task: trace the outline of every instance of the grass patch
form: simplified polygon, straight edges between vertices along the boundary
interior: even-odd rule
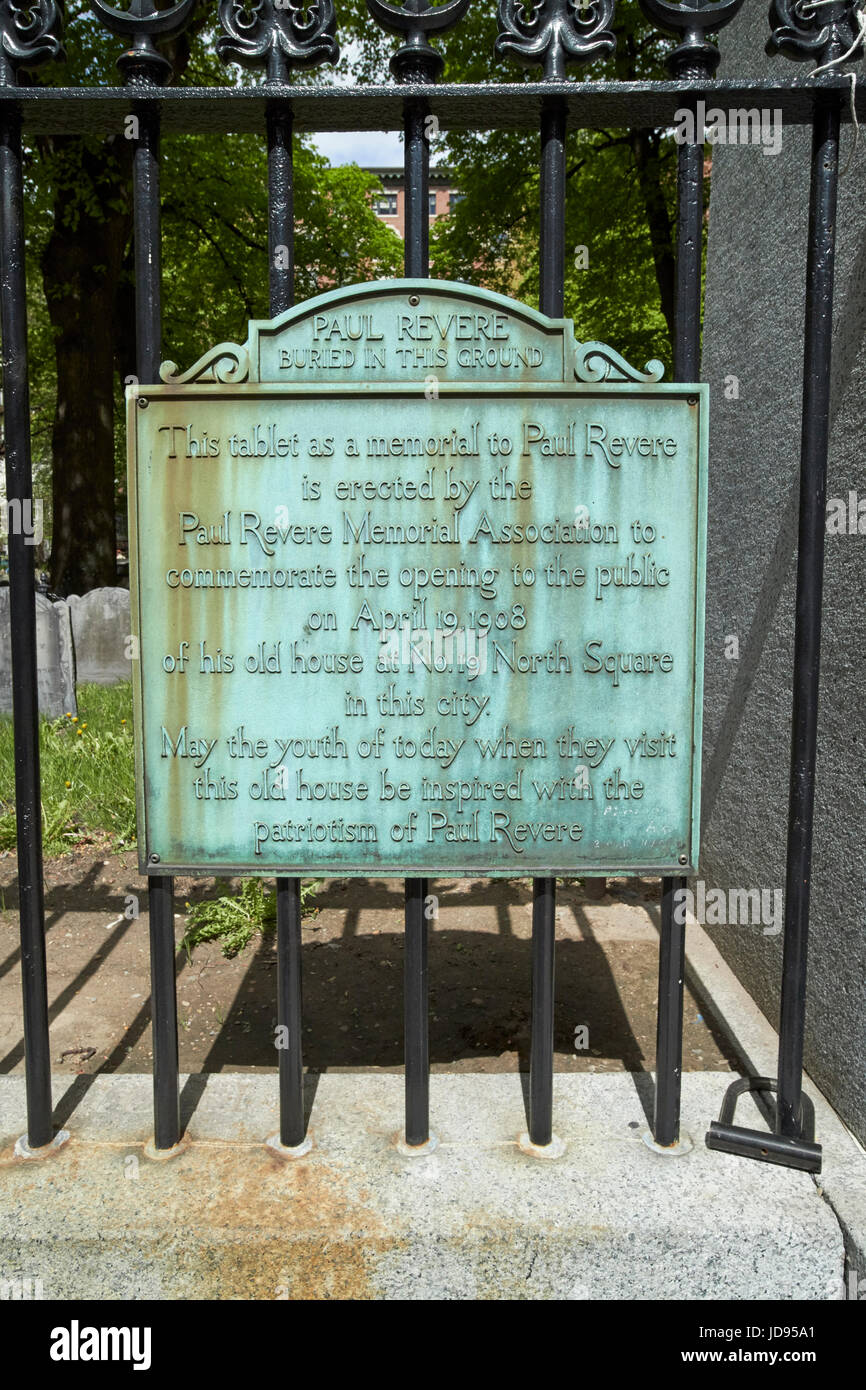
[[[136,844],[134,756],[131,683],[127,682],[111,686],[83,685],[78,688],[78,715],[52,720],[41,718],[39,727],[42,798],[43,849],[46,856],[62,854],[74,846],[108,835],[116,851]],[[189,906],[187,930],[181,943],[189,955],[202,942],[219,941],[224,955],[231,960],[256,936],[272,933],[276,926],[276,895],[255,878],[243,879],[239,891],[232,894],[228,880],[216,880],[219,897]],[[13,850],[16,845],[16,831],[13,730],[11,718],[0,718],[0,850]],[[302,915],[314,915],[315,881],[301,884]]]
[[[193,906],[186,904],[188,910],[187,929],[181,943],[190,960],[195,946],[210,941],[220,941],[223,956],[231,960],[257,935],[265,936],[274,932],[276,925],[276,893],[266,891],[261,879],[247,878],[242,881],[239,891],[235,894],[227,892],[216,899],[203,901]],[[301,883],[301,907],[303,916],[313,915],[312,900],[316,890],[315,882]],[[217,880],[217,888],[230,886],[225,880]]]
[[[45,855],[63,854],[75,843],[86,842],[99,835],[109,835],[118,850],[135,842],[135,798],[131,684],[126,682],[112,686],[83,685],[78,688],[78,716],[54,720],[40,719],[39,737],[42,786],[42,828]],[[12,717],[0,719],[0,849],[14,849],[16,840],[14,757]]]

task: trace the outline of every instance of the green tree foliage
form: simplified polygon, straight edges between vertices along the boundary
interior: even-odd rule
[[[126,121],[109,137],[49,136],[27,143],[29,286],[36,470],[43,489],[52,474],[52,585],[60,592],[80,591],[115,579],[115,513],[123,501],[125,462],[122,386],[135,370],[131,173],[133,142]],[[187,365],[216,340],[245,338],[247,318],[268,315],[266,150],[264,136],[167,136],[163,142],[163,354]],[[371,210],[369,195],[379,181],[358,168],[332,169],[307,140],[295,138],[296,294],[300,300],[325,287],[396,273],[401,261],[399,243]],[[124,45],[98,23],[82,0],[68,0],[65,29],[66,60],[38,70],[32,79],[46,85],[99,86],[119,84],[114,60]],[[215,55],[214,15],[209,10],[169,50],[178,83],[215,85],[254,81],[254,75],[223,67]]]
[[[655,355],[670,364],[673,303],[673,211],[675,199],[676,146],[659,131],[570,131],[567,142],[566,267],[566,314],[573,318],[579,338],[604,338],[639,364]],[[464,196],[451,217],[436,224],[430,251],[435,275],[479,282],[534,304],[538,303],[539,139],[537,132],[511,131],[475,132],[447,131],[433,145],[438,162],[447,164]],[[532,82],[540,75],[494,53],[498,26],[495,0],[475,0],[461,24],[435,40],[446,61],[443,82]],[[569,68],[572,81],[602,78],[632,80],[664,77],[665,44],[633,5],[619,5],[615,22],[617,53],[611,58]],[[340,13],[341,36],[350,42],[343,69],[365,82],[386,79],[388,58],[399,42],[371,25],[364,0],[347,0]]]
[[[268,317],[268,275],[266,151],[264,139],[241,135],[177,136],[164,141],[163,259],[164,355],[187,366],[214,342],[245,339],[247,319]],[[400,272],[402,248],[391,230],[371,211],[369,194],[380,186],[377,179],[355,166],[332,168],[311,145],[296,139],[294,157],[296,300],[303,300],[327,288]]]
[[[42,490],[53,472],[53,584],[63,593],[114,580],[114,513],[122,503],[124,464],[123,380],[135,372],[131,183],[132,142],[124,128],[103,138],[62,135],[30,140],[27,147],[29,278],[36,472]],[[653,356],[671,360],[675,145],[659,131],[572,131],[567,140],[566,307],[580,338],[605,338],[638,364]],[[187,366],[214,341],[244,338],[247,318],[268,316],[265,138],[215,135],[166,136],[163,143],[164,356]],[[431,249],[433,274],[487,285],[538,303],[538,134],[530,131],[449,131],[433,142],[436,160],[449,164],[465,196],[450,216],[435,225]],[[304,299],[322,288],[399,273],[403,249],[368,204],[377,180],[354,166],[332,169],[307,139],[295,138],[296,298]],[[436,40],[446,58],[445,81],[531,81],[537,76],[493,52],[498,25],[495,0],[476,0],[457,28]],[[115,59],[123,44],[98,23],[83,0],[66,0],[66,61],[37,71],[32,80],[51,85],[117,85]],[[664,46],[633,6],[618,6],[616,57],[572,69],[573,79],[662,77]],[[384,79],[397,41],[372,24],[364,0],[346,0],[340,5],[341,76],[360,82]],[[168,49],[179,84],[254,83],[259,75],[224,67],[215,56],[215,15],[203,7],[192,28]]]

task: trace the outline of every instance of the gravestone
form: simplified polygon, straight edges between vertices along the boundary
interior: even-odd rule
[[[42,595],[36,594],[36,629],[39,713],[52,718],[62,717],[67,713],[76,714],[75,670],[69,606],[62,600],[53,602]],[[0,714],[12,714],[12,682],[10,636],[10,595],[8,585],[0,588]]]
[[[70,611],[74,644],[77,682],[81,684],[91,683],[107,685],[131,679],[130,651],[130,602],[128,590],[118,587],[101,587],[93,590],[82,596],[72,595],[67,600]]]

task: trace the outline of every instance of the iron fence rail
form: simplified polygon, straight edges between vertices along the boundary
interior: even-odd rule
[[[416,84],[351,87],[298,82],[240,87],[205,87],[183,86],[136,90],[135,100],[158,111],[164,133],[263,133],[269,105],[289,103],[297,133],[402,129],[404,102],[413,95],[423,95],[444,131],[538,130],[544,100],[552,96],[564,104],[568,129],[662,128],[671,126],[686,97],[709,97],[709,103],[724,109],[780,109],[785,124],[811,125],[817,93],[837,94],[844,99],[843,116],[851,110],[851,84],[844,76],[829,71],[814,78],[802,73],[788,80],[758,81],[697,80],[630,82],[599,81],[438,84],[430,91]],[[130,111],[131,93],[127,88],[4,87],[0,84],[0,110],[8,106],[21,110],[28,134],[117,134]],[[866,120],[866,89],[858,84],[853,100],[858,120]]]

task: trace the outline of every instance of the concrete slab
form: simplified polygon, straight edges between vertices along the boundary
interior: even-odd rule
[[[843,1232],[846,1252],[846,1297],[866,1302],[866,1151],[842,1121],[809,1075],[804,1077],[804,1092],[809,1095],[815,1107],[816,1137],[823,1147],[823,1171],[815,1180],[818,1191],[830,1205]],[[690,917],[686,935],[687,980],[694,994],[721,1019],[740,1055],[744,1074],[772,1076],[777,1074],[778,1035],[702,927]],[[737,1123],[765,1127],[756,1099],[745,1097],[737,1111]]]
[[[58,1112],[73,1138],[44,1162],[14,1159],[11,1146],[24,1127],[24,1079],[0,1077],[1,1186],[0,1269],[3,1278],[41,1279],[44,1298],[274,1299],[786,1299],[839,1300],[845,1298],[843,1237],[838,1222],[808,1175],[707,1151],[702,1136],[731,1074],[695,1073],[684,1076],[683,1118],[696,1143],[682,1158],[660,1157],[643,1144],[647,1078],[621,1074],[560,1074],[555,1077],[555,1127],[566,1144],[563,1158],[546,1162],[520,1152],[516,1139],[527,1124],[519,1075],[433,1075],[430,1108],[440,1145],[424,1158],[403,1158],[394,1146],[402,1119],[403,1081],[399,1075],[327,1075],[311,1079],[314,1149],[302,1159],[282,1160],[264,1147],[277,1127],[276,1077],[246,1074],[194,1075],[183,1087],[191,1145],[170,1162],[151,1163],[142,1152],[151,1128],[149,1077],[129,1074],[57,1079]]]

